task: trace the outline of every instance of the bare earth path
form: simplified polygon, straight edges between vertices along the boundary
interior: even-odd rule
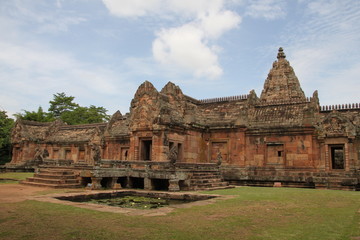
[[[39,187],[35,187],[18,184],[0,184],[0,203],[18,202],[23,201],[27,199],[37,193],[46,190],[50,189],[49,188]]]

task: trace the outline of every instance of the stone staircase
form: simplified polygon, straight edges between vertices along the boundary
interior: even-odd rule
[[[320,189],[325,189],[344,190],[358,190],[359,183],[357,185],[358,179],[354,178],[334,177],[317,177],[313,179],[315,183],[315,188]]]
[[[190,185],[193,190],[214,190],[218,189],[233,188],[227,184],[229,183],[222,180],[222,176],[220,172],[221,171],[197,171],[199,172],[194,172],[190,181]]]
[[[40,168],[37,173],[35,173],[33,177],[30,177],[20,183],[27,185],[36,186],[38,186],[56,188],[77,188],[81,187],[80,181],[72,170],[63,169],[47,168]]]

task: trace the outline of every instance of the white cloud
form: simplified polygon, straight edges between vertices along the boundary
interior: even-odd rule
[[[247,6],[246,11],[246,15],[256,18],[264,18],[270,20],[271,20],[284,17],[286,15],[285,6],[285,1],[283,0],[251,0],[249,5]]]
[[[237,14],[234,12],[226,10],[227,11],[211,11],[207,13],[200,14],[199,19],[199,27],[203,30],[206,35],[207,36],[211,38],[217,38],[219,37],[227,31],[231,30],[239,25],[241,21],[241,17]]]
[[[103,0],[103,2],[110,12],[110,13],[119,17],[139,17],[149,15],[163,16],[167,16],[170,14],[184,15],[193,17],[197,15],[202,12],[206,12],[210,10],[217,10],[223,8],[225,1],[223,0],[160,0],[124,0],[120,1],[116,0]]]
[[[179,28],[165,29],[159,32],[157,38],[153,43],[153,50],[154,58],[161,63],[169,66],[174,65],[179,66],[183,70],[193,70],[196,77],[205,77],[216,78],[222,74],[222,70],[219,66],[217,56],[213,50],[204,44],[203,40],[204,38],[204,32],[191,24],[180,26]]]
[[[104,3],[106,7],[107,7],[111,14],[122,17],[138,17],[146,15],[153,12],[156,12],[161,5],[161,0],[124,0],[120,1],[114,0],[103,0]]]
[[[184,71],[190,73],[199,78],[204,77],[214,79],[219,77],[223,72],[218,60],[219,48],[214,42],[226,32],[238,26],[241,22],[241,18],[236,12],[224,9],[226,1],[222,0],[199,0],[195,1],[191,0],[172,0],[134,1],[122,1],[121,4],[117,1],[113,0],[103,0],[110,13],[120,17],[145,17],[155,15],[159,17],[167,17],[174,14],[182,19],[187,19],[185,23],[179,23],[173,16],[172,18],[178,26],[176,27],[163,28],[156,31],[156,38],[153,42],[152,50],[154,59],[163,65],[169,68],[178,68],[180,73]]]

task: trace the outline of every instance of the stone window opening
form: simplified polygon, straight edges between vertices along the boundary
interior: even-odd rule
[[[71,149],[65,149],[64,156],[66,161],[67,160],[72,160],[71,151]]]
[[[82,145],[80,148],[79,146],[78,160],[82,160],[81,161],[85,160],[85,149]]]
[[[178,161],[182,161],[183,155],[183,148],[181,143],[178,143]]]
[[[284,157],[285,157],[284,147],[283,143],[274,142],[272,143],[267,143],[266,162],[268,164],[284,164]]]
[[[52,159],[59,159],[59,149],[53,149]]]
[[[120,150],[120,155],[121,153],[120,160],[128,160],[129,154],[129,148],[127,147],[121,147]]]
[[[335,146],[330,146],[331,158],[331,165],[332,169],[344,169],[345,167],[345,161],[344,146],[342,145],[333,145]]]

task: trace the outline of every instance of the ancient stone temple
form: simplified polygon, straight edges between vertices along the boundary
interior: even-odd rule
[[[18,121],[12,133],[13,157],[7,168],[37,168],[35,176],[27,181],[30,184],[50,184],[51,175],[69,176],[68,180],[51,182],[57,186],[68,186],[87,185],[93,188],[107,187],[112,188],[127,187],[176,191],[181,190],[192,190],[223,187],[229,184],[256,186],[281,186],[360,190],[360,104],[351,104],[328,106],[320,106],[317,91],[310,97],[306,97],[294,72],[281,48],[267,78],[259,98],[254,91],[244,95],[212,99],[198,100],[185,95],[179,87],[170,82],[159,92],[148,80],[139,86],[131,103],[130,112],[124,115],[117,111],[107,123],[68,126],[59,121],[45,123]]]

